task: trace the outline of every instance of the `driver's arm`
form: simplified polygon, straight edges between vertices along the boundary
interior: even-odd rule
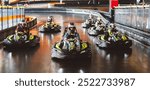
[[[18,30],[18,24],[15,31],[16,34]]]

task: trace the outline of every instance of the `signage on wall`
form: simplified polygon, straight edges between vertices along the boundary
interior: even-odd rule
[[[114,7],[118,6],[118,2],[119,4],[118,0],[110,0],[110,3],[111,9],[114,9]]]

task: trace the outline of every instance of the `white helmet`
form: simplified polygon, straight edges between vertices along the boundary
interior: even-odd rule
[[[48,20],[53,19],[53,16],[48,16]]]
[[[69,23],[68,28],[74,28],[75,27],[74,23]]]
[[[89,20],[86,20],[85,23],[89,23]]]
[[[101,21],[103,20],[99,17],[97,17],[98,22],[99,21]]]
[[[89,14],[89,17],[90,19],[93,18],[92,14]]]
[[[112,23],[108,26],[110,26],[110,28],[114,28],[116,26]]]

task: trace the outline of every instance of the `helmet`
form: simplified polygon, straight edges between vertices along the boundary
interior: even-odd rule
[[[112,23],[108,26],[110,26],[110,28],[114,28],[116,26]]]
[[[25,22],[24,18],[22,21],[23,22]]]
[[[89,18],[93,18],[92,14],[89,14]]]
[[[48,16],[48,21],[52,21],[53,20],[53,16]]]
[[[52,19],[54,17],[52,16],[48,16],[48,19]]]
[[[88,19],[84,22],[89,23],[89,20]]]
[[[101,21],[103,20],[99,17],[98,16],[97,21]]]
[[[73,24],[72,22],[68,24],[68,28],[75,28],[74,22]]]

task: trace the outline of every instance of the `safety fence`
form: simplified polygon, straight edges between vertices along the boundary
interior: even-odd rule
[[[25,18],[24,9],[23,7],[19,7],[5,6],[0,6],[0,31],[1,31],[8,28],[12,27],[16,25],[20,22]]]
[[[123,25],[128,26],[132,28],[134,28],[143,32],[146,32],[150,33],[150,7],[149,5],[145,5],[143,6],[122,6],[115,8],[115,22]]]

